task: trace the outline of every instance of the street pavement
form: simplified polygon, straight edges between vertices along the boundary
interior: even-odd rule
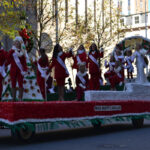
[[[0,130],[0,150],[150,150],[150,121],[145,121],[143,128],[138,129],[134,129],[131,124],[127,123],[108,125],[103,126],[98,130],[94,129],[90,126],[86,127],[87,128],[73,129],[65,129],[57,131],[55,130],[48,133],[41,134],[35,135],[34,139],[28,143],[23,143],[19,141],[14,141],[10,136],[10,131],[7,129]]]

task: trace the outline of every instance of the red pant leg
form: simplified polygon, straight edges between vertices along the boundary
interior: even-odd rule
[[[57,86],[64,86],[65,84],[65,78],[56,78]]]
[[[81,101],[84,94],[84,91],[79,85],[76,90],[77,94],[77,100],[80,101]]]
[[[23,88],[23,78],[24,78],[20,72],[19,72],[17,76],[17,80],[18,82],[19,88]]]
[[[45,79],[40,76],[37,76],[37,82],[39,86],[41,93],[44,99],[46,98],[46,94],[45,96],[46,93],[45,92],[45,87],[46,89],[45,84]]]
[[[12,88],[16,88],[17,76],[17,71],[12,69],[10,70],[10,74],[11,84]]]
[[[90,90],[99,90],[100,89],[99,76],[100,75],[94,75],[96,74],[92,75],[91,74],[90,85]]]
[[[50,75],[48,79],[46,82],[47,92],[49,88],[50,90],[52,87],[52,85],[53,79]]]
[[[111,88],[115,88],[116,85],[123,81],[123,79],[118,77],[119,76],[115,75],[109,78],[109,79],[111,86]]]
[[[114,72],[112,71],[107,71],[104,75],[105,79],[110,77],[114,75]]]

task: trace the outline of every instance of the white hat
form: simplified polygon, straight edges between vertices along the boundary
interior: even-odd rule
[[[14,40],[15,41],[23,42],[23,40],[21,36],[16,36]]]

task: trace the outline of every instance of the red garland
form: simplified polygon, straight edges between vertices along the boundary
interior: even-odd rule
[[[26,46],[27,52],[30,52],[32,50],[34,42],[33,41],[33,35],[31,31],[29,33],[25,27],[23,30],[22,28],[19,32],[19,35],[22,37],[24,42]]]
[[[1,112],[0,115],[0,119],[4,119],[9,121],[13,123],[15,121],[30,119],[36,119],[38,123],[42,119],[54,119],[54,120],[59,118],[62,119],[70,119],[77,118],[82,119],[88,117],[95,117],[99,116],[103,118],[108,116],[110,117],[116,115],[134,115],[135,113],[139,114],[146,113],[150,113],[150,101],[134,101],[128,100],[126,101],[103,101],[83,102],[73,102],[69,101],[63,102],[13,102],[6,102],[0,103],[0,108]],[[119,106],[120,110],[112,110],[106,109],[112,106],[112,107]],[[103,106],[104,110],[96,110],[95,107],[100,107]]]

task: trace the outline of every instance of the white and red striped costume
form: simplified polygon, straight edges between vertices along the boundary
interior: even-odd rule
[[[77,69],[78,71],[78,64],[83,63],[81,62],[85,62],[86,63],[86,67],[87,65],[87,55],[84,49],[83,50],[79,50],[77,51],[77,55],[73,57],[74,63],[72,67],[73,69]]]
[[[88,59],[89,71],[90,77],[91,75],[90,82],[90,90],[98,90],[100,89],[100,85],[99,82],[98,82],[101,76],[101,72],[100,67],[98,63],[98,59],[103,57],[104,52],[99,52],[101,51],[95,52],[97,51],[91,51],[93,52],[89,53]]]
[[[107,79],[115,74],[114,73],[115,62],[108,62],[110,63],[105,62],[105,67],[110,69],[107,70],[109,71],[106,71],[104,75],[105,79]]]
[[[85,73],[82,73],[79,71],[76,76],[76,85],[77,99],[78,100],[80,101],[81,100],[83,95],[84,95],[84,91],[88,89],[89,84],[89,80],[88,75],[85,71]]]
[[[118,68],[114,68],[114,75],[110,77],[109,76],[109,81],[111,85],[111,88],[115,88],[116,85],[121,83],[122,82],[123,84],[124,80],[124,74],[123,70],[121,66],[116,67]]]

